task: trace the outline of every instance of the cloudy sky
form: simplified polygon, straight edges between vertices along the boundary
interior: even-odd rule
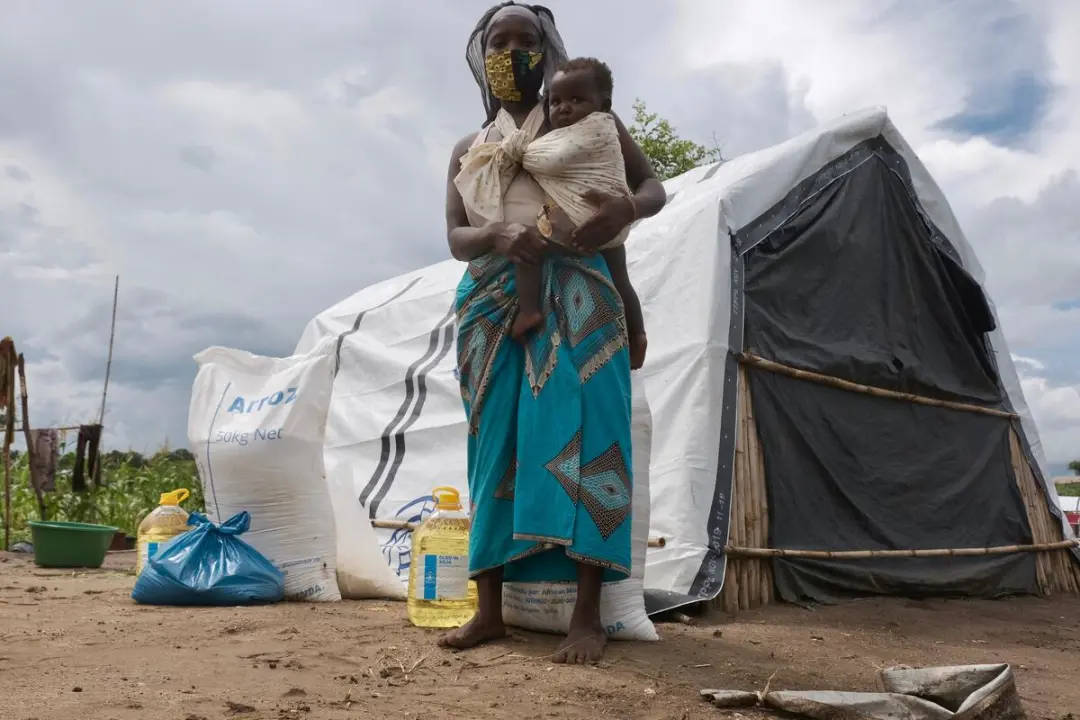
[[[368,284],[447,257],[442,217],[445,166],[454,140],[482,122],[479,94],[462,58],[467,36],[487,1],[293,0],[5,0],[0,39],[0,333],[13,335],[27,358],[34,424],[90,421],[100,403],[114,274],[121,275],[116,351],[106,420],[109,445],[152,450],[166,441],[183,446],[195,351],[214,344],[288,355],[312,315]],[[1080,4],[1074,0],[831,0],[824,2],[769,0],[549,0],[571,53],[607,59],[616,73],[617,108],[625,115],[638,96],[696,140],[719,139],[727,156],[765,147],[836,116],[871,105],[884,105],[945,190],[983,263],[1052,463],[1080,457],[1080,48]]]

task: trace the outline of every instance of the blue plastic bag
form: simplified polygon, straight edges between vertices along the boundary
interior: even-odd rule
[[[204,515],[192,512],[187,522],[192,529],[166,543],[146,564],[133,589],[132,598],[138,603],[156,605],[211,606],[226,605],[230,606],[279,602],[284,599],[284,575],[263,555],[238,537],[249,529],[250,517],[246,511],[234,515],[218,528]]]

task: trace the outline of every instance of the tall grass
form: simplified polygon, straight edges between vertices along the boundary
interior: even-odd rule
[[[62,454],[58,461],[55,491],[44,494],[49,520],[98,523],[116,527],[129,535],[134,535],[143,517],[158,505],[161,494],[180,488],[188,489],[192,496],[182,504],[187,511],[204,511],[204,501],[193,458],[187,451],[164,449],[147,458],[138,453],[111,452],[103,454],[101,487],[94,487],[88,478],[88,489],[84,492],[72,492],[71,479],[75,459],[73,453]],[[12,543],[30,539],[28,521],[40,519],[37,501],[31,484],[27,456],[23,453],[15,457],[12,464]],[[2,546],[3,513],[0,511],[0,546]],[[2,488],[0,488],[0,507],[2,507]]]

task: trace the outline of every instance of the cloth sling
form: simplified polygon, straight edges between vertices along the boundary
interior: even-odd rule
[[[538,105],[530,114],[520,129],[506,110],[500,110],[494,122],[502,140],[474,144],[462,158],[461,169],[454,181],[467,208],[486,223],[503,222],[503,196],[519,170],[527,171],[577,228],[599,209],[584,199],[586,191],[596,190],[615,195],[630,195],[615,119],[610,114],[597,112],[568,127],[553,130],[537,138],[544,121],[544,109]],[[628,227],[601,249],[616,247],[624,243],[629,232]]]

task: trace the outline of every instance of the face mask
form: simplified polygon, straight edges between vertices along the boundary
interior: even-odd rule
[[[485,59],[485,70],[489,86],[494,96],[499,100],[505,102],[519,102],[526,98],[533,98],[538,95],[543,84],[542,53],[514,49],[488,55]]]

